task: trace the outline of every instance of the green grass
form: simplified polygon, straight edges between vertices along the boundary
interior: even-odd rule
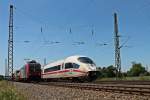
[[[149,80],[150,82],[150,76],[141,76],[137,77],[124,77],[120,80]],[[99,78],[95,81],[111,81],[116,80],[116,78]]]
[[[5,81],[0,81],[0,100],[26,100],[25,97],[16,90],[12,83]]]
[[[140,76],[138,77],[124,77],[123,80],[150,80],[150,76]]]

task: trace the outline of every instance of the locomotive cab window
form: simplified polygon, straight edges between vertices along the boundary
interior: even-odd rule
[[[40,72],[41,70],[41,65],[39,64],[32,63],[34,64],[29,63],[31,64],[29,64],[30,68],[30,72]]]
[[[79,57],[78,60],[83,63],[90,64],[94,64],[94,63],[90,58],[86,57]]]
[[[17,70],[16,73],[19,73],[21,71]]]
[[[71,64],[73,65],[73,68],[77,69],[81,66],[75,63]]]
[[[73,64],[71,63],[66,63],[65,65],[65,69],[73,68]]]
[[[78,69],[79,67],[79,65],[74,63],[66,63],[65,65],[65,69],[74,68]]]

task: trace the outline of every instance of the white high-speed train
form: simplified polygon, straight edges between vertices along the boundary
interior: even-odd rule
[[[65,58],[67,59],[60,60],[52,63],[46,64],[48,65],[43,66],[42,73],[42,78],[45,80],[62,79],[69,79],[73,81],[92,81],[96,79],[97,77],[98,71],[96,69],[96,64],[89,58],[85,56],[81,56],[75,55],[77,56],[72,56]]]

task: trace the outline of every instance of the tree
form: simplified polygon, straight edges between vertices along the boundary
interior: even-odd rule
[[[4,76],[2,75],[0,75],[0,80],[3,80],[4,78]]]
[[[116,68],[112,65],[107,67],[107,71],[108,77],[115,77],[116,75]]]
[[[116,76],[115,72],[116,74],[116,68],[112,65],[111,65],[107,67],[103,67],[100,72],[101,72],[102,77],[115,77]]]
[[[140,76],[140,75],[145,73],[146,72],[145,67],[143,67],[141,63],[132,62],[132,66],[128,72],[127,73],[128,76]]]

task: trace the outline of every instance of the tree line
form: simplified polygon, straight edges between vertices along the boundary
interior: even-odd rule
[[[140,63],[132,62],[132,65],[130,69],[126,72],[121,72],[121,76],[125,77],[129,77],[142,76],[150,76],[150,73],[146,67],[145,67]],[[116,67],[115,67],[112,65],[111,65],[107,67],[101,67],[103,68],[99,67],[97,68],[100,73],[99,72],[99,77],[102,78],[109,78],[116,77],[116,71],[117,71]],[[4,78],[4,76],[2,75],[0,75],[0,80],[3,80]]]
[[[129,77],[142,76],[150,76],[150,73],[146,67],[145,67],[140,63],[132,62],[132,66],[131,67],[128,71],[124,72],[121,72],[121,76],[125,77]],[[98,69],[100,73],[100,77],[103,78],[109,78],[116,77],[116,73],[117,71],[116,67],[113,66],[113,65],[109,65],[111,66],[105,67],[100,68],[102,67],[98,67]]]
[[[4,79],[4,76],[2,75],[0,75],[0,81]]]

